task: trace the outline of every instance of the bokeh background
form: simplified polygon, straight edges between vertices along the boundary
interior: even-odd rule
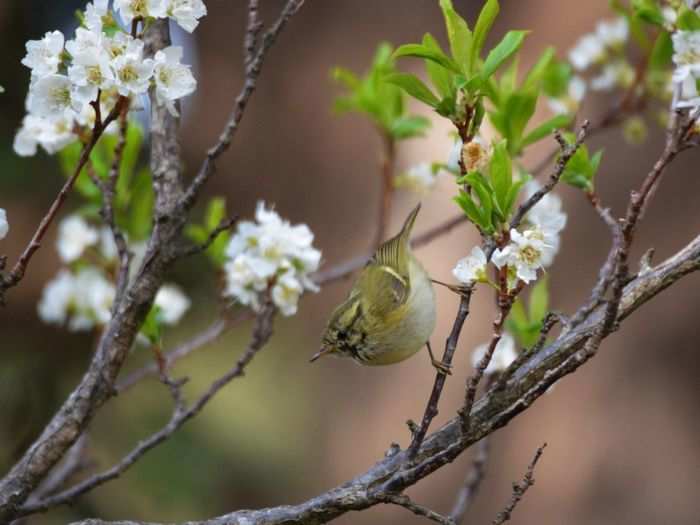
[[[404,420],[421,416],[435,373],[422,355],[390,368],[361,368],[340,359],[307,364],[331,307],[343,297],[351,283],[339,282],[303,299],[299,316],[279,321],[272,341],[251,365],[245,378],[233,382],[194,421],[118,479],[80,499],[77,505],[30,518],[29,523],[56,524],[91,516],[161,521],[202,519],[237,509],[298,502],[359,474],[381,456],[393,440],[405,446],[410,438]],[[637,312],[604,345],[598,357],[494,436],[487,478],[467,522],[488,523],[510,498],[512,480],[519,480],[537,445],[549,444],[537,471],[537,483],[516,511],[514,523],[563,524],[612,524],[697,523],[700,506],[700,412],[698,394],[700,275],[689,276]],[[208,190],[226,196],[231,210],[248,217],[259,198],[274,203],[282,215],[311,226],[328,265],[365,251],[373,236],[380,142],[361,117],[335,117],[330,109],[336,89],[327,75],[333,64],[363,71],[380,39],[396,44],[417,41],[426,30],[445,39],[437,1],[308,0],[272,50],[243,123]],[[95,336],[74,334],[42,324],[35,311],[41,288],[58,271],[53,229],[21,287],[11,292],[9,306],[0,310],[0,472],[5,472],[41,429],[79,379],[92,354]],[[29,74],[20,64],[25,42],[55,28],[72,31],[78,1],[0,0],[0,83],[7,91],[0,98],[0,205],[8,210],[12,231],[1,247],[13,262],[62,182],[55,160],[45,155],[23,160],[12,153],[12,137],[20,122]],[[192,39],[183,37],[200,86],[187,105],[181,132],[185,169],[191,175],[208,147],[216,138],[241,84],[244,0],[208,0],[209,13]],[[569,313],[586,297],[609,245],[608,233],[575,190],[561,188],[569,220],[557,264],[549,270],[553,307]],[[104,406],[90,427],[89,455],[93,469],[105,469],[167,420],[172,406],[164,386],[150,379]],[[691,152],[672,165],[641,228],[635,256],[654,245],[658,261],[674,252],[700,230],[698,152]],[[522,62],[529,63],[549,43],[564,51],[608,13],[606,1],[505,0],[491,40],[511,28],[530,28]],[[591,142],[606,151],[598,185],[604,198],[620,215],[630,188],[637,185],[660,151],[662,133],[657,129],[643,146],[626,145],[617,130],[606,132]],[[165,336],[169,348],[206,326],[216,314],[215,279],[203,259],[180,263],[170,277],[185,287],[195,303],[182,326]],[[493,308],[489,294],[477,292],[435,426],[452,416],[461,403],[471,350],[488,337]],[[245,343],[249,326],[244,326],[178,364],[175,373],[192,377],[185,390],[191,398],[234,361]],[[471,460],[469,452],[408,492],[417,501],[447,513]],[[449,281],[452,265],[478,241],[473,230],[464,225],[417,253],[434,277]],[[450,145],[446,126],[437,123],[426,138],[401,145],[400,166],[446,158]],[[424,201],[416,230],[422,231],[454,214],[453,187],[446,179]],[[399,507],[381,506],[339,518],[337,524],[407,524],[421,521]],[[439,288],[439,321],[433,340],[438,349],[449,329],[458,303],[455,296]],[[419,197],[400,192],[391,222],[394,230]],[[614,100],[609,95],[591,98],[582,114],[595,120]],[[472,21],[481,1],[454,0],[459,11]],[[262,14],[268,23],[282,6],[279,0],[264,0]],[[136,350],[127,364],[127,371],[150,359],[146,352]],[[524,160],[532,166],[552,145],[545,143]],[[64,211],[80,203],[72,196]]]

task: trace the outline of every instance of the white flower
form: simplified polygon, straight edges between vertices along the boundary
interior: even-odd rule
[[[202,0],[169,0],[166,10],[166,14],[177,22],[182,28],[191,33],[197,26],[200,18],[207,14],[206,6]]]
[[[42,297],[38,305],[38,313],[41,319],[46,323],[63,325],[66,321],[69,314],[69,310],[75,299],[75,281],[74,276],[66,269],[62,269],[54,279],[47,283],[42,293]]]
[[[662,15],[666,24],[670,29],[674,26],[677,20],[677,14],[676,10],[669,6],[662,7]],[[689,0],[692,1],[694,0]]]
[[[567,92],[563,97],[557,98],[548,98],[547,101],[550,108],[554,113],[558,114],[565,113],[563,114],[574,113],[578,110],[586,92],[586,82],[579,76],[573,76],[570,80],[568,85]]]
[[[624,17],[620,17],[614,20],[601,21],[597,24],[596,33],[602,43],[610,47],[619,47],[627,41],[629,34],[629,25],[627,19]]]
[[[161,18],[165,16],[165,0],[114,0],[114,9],[118,11],[121,17],[126,24],[131,24],[133,19],[137,17],[144,19],[150,17],[157,18]]]
[[[63,50],[64,42],[64,35],[59,31],[47,32],[41,40],[29,40],[26,45],[27,55],[22,59],[21,63],[31,69],[33,74],[40,77],[56,73],[61,60],[61,54]]]
[[[397,188],[406,188],[420,194],[425,194],[434,188],[437,181],[437,175],[433,173],[431,165],[427,163],[421,163],[411,167],[402,174],[395,177],[394,184]]]
[[[106,20],[112,17],[108,7],[108,0],[95,0],[92,2],[87,4],[85,10],[85,24],[88,29],[96,33],[101,33]]]
[[[125,48],[119,46],[110,48],[112,53],[118,53],[112,62],[115,78],[115,84],[119,94],[126,96],[143,93],[148,90],[153,72],[153,59],[143,59],[143,41],[132,39],[127,41]]]
[[[171,114],[177,117],[177,112],[174,101],[190,94],[196,89],[197,83],[190,70],[189,66],[181,64],[182,54],[182,48],[178,46],[171,46],[156,53],[154,57],[154,68],[153,72],[156,88],[156,95],[159,103],[166,105]]]
[[[487,280],[486,270],[487,260],[486,256],[483,251],[479,246],[475,246],[471,251],[470,255],[458,261],[452,272],[456,279],[462,283],[467,284],[480,281],[483,282]]]
[[[0,240],[6,237],[9,231],[9,224],[7,218],[6,211],[0,207]]]
[[[490,361],[485,371],[485,374],[491,374],[504,371],[513,363],[517,357],[517,353],[515,341],[511,335],[507,333],[503,333],[495,348]],[[475,369],[486,354],[489,346],[488,343],[477,346],[474,351],[471,358],[472,365]]]
[[[155,305],[160,308],[160,312],[161,320],[164,324],[173,325],[177,324],[191,305],[191,302],[178,286],[167,284],[160,288],[155,298]]]
[[[493,263],[499,268],[506,266],[514,270],[517,278],[527,283],[537,279],[537,270],[543,267],[545,261],[550,261],[557,248],[547,242],[543,232],[538,228],[533,228],[521,233],[515,229],[511,229],[510,236],[510,243],[503,248],[495,250],[492,259]]]
[[[461,155],[463,144],[462,140],[458,137],[454,142],[451,148],[448,156],[447,165],[447,169],[454,173],[460,173],[460,168],[459,163]]]
[[[586,34],[576,43],[575,47],[570,50],[569,55],[569,59],[571,63],[576,70],[583,71],[593,64],[601,61],[605,58],[606,54],[605,46],[598,36],[591,34]]]
[[[549,192],[543,196],[531,210],[526,215],[525,220],[534,226],[538,227],[546,234],[557,234],[563,230],[567,222],[567,215],[562,210],[562,201],[556,194]],[[527,200],[539,190],[541,186],[537,181],[533,180],[527,183],[524,188],[524,198]]]
[[[106,51],[101,47],[95,47],[84,51],[73,56],[73,61],[71,65],[68,69],[68,74],[69,78],[77,88],[74,91],[74,98],[84,106],[89,104],[92,101],[96,100],[98,89],[105,90],[111,88],[114,82],[114,75],[110,66],[110,58]]]
[[[37,153],[37,145],[41,145],[50,155],[61,149],[72,142],[77,138],[73,131],[73,120],[62,116],[55,118],[44,118],[29,114],[24,117],[22,125],[15,136],[13,147],[15,152],[21,156],[31,156]]]
[[[67,320],[69,330],[74,331],[90,330],[96,325],[106,324],[111,319],[111,309],[115,295],[114,287],[99,270],[93,267],[84,267],[75,276],[68,269],[62,269],[56,277],[45,286],[38,307],[38,312],[41,319],[47,323],[63,325]]]
[[[69,263],[79,258],[87,247],[96,244],[99,239],[99,235],[97,231],[86,223],[84,219],[77,215],[71,215],[63,220],[59,227],[57,244],[56,245],[59,255],[63,261]]]
[[[282,219],[274,210],[266,208],[264,202],[259,202],[256,211],[256,223],[245,221],[239,223],[236,234],[230,240],[226,253],[229,260],[224,266],[227,284],[225,295],[234,298],[242,304],[258,309],[260,305],[260,293],[272,286],[273,300],[284,315],[291,315],[295,311],[298,299],[304,290],[317,291],[317,287],[310,278],[310,274],[319,268],[321,253],[312,246],[314,236],[310,229],[304,224],[292,226],[289,222]]]
[[[261,277],[255,270],[260,267],[255,264],[257,261],[245,254],[241,253],[232,261],[227,262],[224,266],[226,274],[227,285],[224,294],[234,298],[243,305],[251,306],[255,309],[259,308],[259,293],[267,287],[268,277]]]
[[[85,53],[101,49],[108,50],[104,47],[107,37],[100,32],[96,32],[82,27],[76,28],[75,38],[67,41],[65,45],[67,52],[73,57]]]
[[[99,249],[101,254],[108,262],[116,259],[118,254],[118,250],[112,230],[107,226],[103,226],[99,232]]]
[[[73,112],[72,83],[66,75],[51,74],[40,78],[30,87],[30,93],[28,97],[29,112],[38,116],[50,118],[67,117],[72,116]]]
[[[294,276],[292,272],[287,272],[277,279],[276,283],[272,289],[272,300],[277,307],[284,316],[290,316],[296,314],[298,301],[300,296],[303,292],[303,288],[300,282]]]
[[[591,87],[593,90],[602,91],[610,90],[617,87],[627,88],[633,82],[635,73],[631,66],[626,61],[617,61],[604,66],[601,74],[591,80]]]
[[[116,292],[113,284],[105,278],[101,272],[93,267],[87,267],[80,270],[75,277],[75,314],[69,321],[69,329],[74,331],[89,330],[95,325],[105,325],[111,318],[111,310]]]

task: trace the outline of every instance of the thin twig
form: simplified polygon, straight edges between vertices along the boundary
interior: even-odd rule
[[[234,225],[238,222],[239,218],[237,215],[226,219],[222,219],[218,225],[210,232],[206,240],[201,244],[196,244],[183,248],[180,255],[182,257],[186,257],[201,253],[207,250],[221,234],[232,229]]]
[[[91,152],[106,128],[115,120],[120,113],[123,106],[128,103],[128,98],[120,97],[107,117],[103,121],[96,119],[90,138],[83,148],[73,173],[64,184],[46,213],[40,222],[34,234],[10,272],[5,275],[0,275],[0,305],[4,304],[5,296],[8,289],[17,285],[23,278],[34,253],[39,249],[44,237],[70,192],[77,179],[88,160]]]
[[[220,390],[235,378],[243,376],[246,367],[270,339],[273,329],[273,321],[276,311],[270,301],[266,301],[257,317],[250,342],[246,350],[231,369],[214,382],[210,386],[193,404],[186,408],[178,402],[169,421],[162,429],[143,440],[130,452],[111,468],[80,482],[73,486],[55,495],[47,497],[33,504],[26,503],[18,512],[17,517],[43,511],[56,506],[73,502],[79,496],[113,479],[117,478],[123,473],[147,452],[167,439],[188,421],[197,415]]]
[[[555,136],[560,148],[560,155],[557,161],[556,167],[546,183],[529,198],[519,206],[510,223],[510,229],[517,228],[526,215],[547,193],[551,192],[559,181],[564,172],[569,161],[581,146],[586,138],[589,125],[589,120],[584,121],[578,134],[576,140],[573,144],[568,144],[560,132],[556,131]]]
[[[203,187],[216,170],[216,162],[223,152],[227,150],[242,118],[249,100],[254,91],[267,53],[286,24],[293,15],[297,13],[303,4],[305,0],[287,0],[279,16],[273,25],[262,35],[262,41],[253,54],[248,54],[248,45],[250,41],[250,35],[255,34],[259,31],[257,13],[249,10],[248,26],[246,36],[246,72],[244,84],[235,101],[234,108],[216,144],[207,151],[207,155],[194,179],[180,201],[180,207],[185,211],[190,211]]]
[[[439,372],[436,375],[433,387],[420,426],[414,435],[408,453],[410,459],[415,457],[426,435],[431,422],[438,413],[438,405],[446,380],[446,374]],[[465,288],[461,294],[460,301],[456,317],[450,334],[446,341],[444,353],[442,359],[442,363],[449,367],[450,366],[458,343],[462,328],[466,319],[469,314],[469,306],[473,288]]]
[[[255,56],[255,52],[257,45],[257,41],[260,31],[262,30],[263,24],[259,17],[259,4],[258,0],[248,0],[248,19],[246,33],[244,40],[244,63],[246,70],[250,67]]]
[[[464,482],[458,493],[452,510],[450,516],[455,525],[460,525],[474,500],[484,479],[489,456],[490,446],[490,438],[487,436],[477,443],[475,456]]]
[[[494,525],[500,525],[510,520],[512,513],[527,491],[535,483],[534,474],[535,467],[548,443],[544,443],[541,447],[538,448],[533,459],[529,465],[525,474],[521,482],[513,484],[513,493],[511,499],[504,509],[500,512],[492,523]]]
[[[442,515],[428,508],[413,502],[407,495],[401,494],[385,494],[376,497],[377,501],[382,503],[398,505],[408,510],[418,516],[424,517],[430,520],[443,525],[455,525],[455,522],[450,518]]]

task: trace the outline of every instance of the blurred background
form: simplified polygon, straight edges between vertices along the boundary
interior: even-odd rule
[[[165,521],[202,519],[238,509],[299,502],[357,475],[379,459],[392,442],[408,445],[407,418],[420,419],[435,375],[425,355],[388,368],[361,368],[347,361],[329,359],[308,365],[330,310],[347,293],[350,283],[344,280],[303,298],[299,315],[278,321],[274,338],[249,367],[246,377],[233,382],[192,422],[115,481],[82,497],[75,506],[30,518],[29,523],[56,524],[87,517]],[[537,446],[549,443],[536,472],[536,482],[514,514],[514,523],[562,524],[612,524],[697,523],[700,506],[700,410],[698,402],[698,318],[700,275],[691,275],[633,315],[605,344],[597,357],[493,437],[486,481],[467,519],[469,523],[488,523],[511,497],[511,482],[520,479]],[[445,42],[438,2],[386,0],[374,2],[308,0],[271,51],[241,127],[208,190],[226,196],[230,210],[250,217],[258,198],[274,203],[283,217],[310,224],[327,265],[364,252],[373,238],[380,141],[363,117],[333,115],[330,108],[337,89],[329,80],[329,68],[338,64],[360,72],[367,67],[378,41],[415,42],[428,30]],[[43,286],[60,268],[53,246],[55,226],[21,286],[11,291],[9,306],[0,310],[0,472],[4,473],[31,443],[80,378],[92,354],[95,335],[73,334],[41,323],[35,310]],[[22,118],[29,73],[20,63],[26,42],[54,29],[72,32],[77,1],[2,0],[0,7],[0,82],[7,92],[0,97],[0,206],[7,209],[12,229],[1,250],[14,261],[62,183],[56,161],[44,154],[25,160],[12,153],[12,137]],[[245,1],[208,0],[209,13],[193,36],[174,35],[186,43],[200,86],[185,108],[181,134],[186,174],[191,175],[217,136],[241,84]],[[557,262],[549,271],[553,307],[569,313],[587,296],[610,244],[608,233],[577,191],[560,188],[569,220]],[[151,378],[104,406],[90,427],[89,456],[94,470],[105,469],[168,419],[172,404],[165,388]],[[698,152],[690,152],[674,163],[640,229],[633,260],[652,245],[660,262],[700,231]],[[600,18],[610,16],[606,1],[564,2],[549,0],[503,0],[502,12],[491,35],[493,41],[510,28],[533,29],[524,46],[523,63],[531,63],[546,45],[553,44],[563,53]],[[593,148],[606,148],[598,185],[605,201],[621,215],[630,188],[636,187],[659,153],[663,138],[657,129],[643,146],[628,146],[614,129],[592,139]],[[493,311],[492,298],[482,289],[474,300],[434,427],[450,418],[461,404],[472,348],[488,339]],[[183,261],[169,278],[185,287],[195,304],[180,327],[165,334],[168,349],[205,327],[216,315],[215,278],[203,258]],[[192,377],[185,391],[191,399],[234,362],[247,340],[248,324],[176,365],[175,374]],[[472,459],[468,453],[408,491],[416,501],[447,513]],[[463,225],[417,253],[434,278],[451,281],[450,268],[478,241],[473,229]],[[404,142],[398,154],[401,168],[420,161],[445,160],[451,145],[447,127],[438,122],[425,139]],[[451,201],[455,189],[446,178],[423,202],[416,230],[422,232],[458,211]],[[423,521],[399,507],[380,506],[339,518],[337,524],[409,524]],[[451,325],[459,299],[448,291],[437,289],[439,320],[432,344],[439,349]],[[397,195],[391,227],[393,232],[419,197],[403,192]],[[582,115],[594,120],[615,100],[604,96],[590,98]],[[457,8],[471,23],[482,2],[475,0],[454,0]],[[262,16],[269,23],[283,4],[278,0],[262,0]],[[525,161],[532,166],[553,146],[545,140]],[[147,352],[133,352],[125,372],[151,359]],[[80,204],[73,196],[64,211]]]

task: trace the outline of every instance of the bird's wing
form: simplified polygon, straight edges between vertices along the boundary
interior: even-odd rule
[[[361,290],[362,306],[363,311],[372,316],[384,317],[395,310],[406,302],[410,290],[408,280],[390,266],[371,263],[365,268],[358,284]]]

